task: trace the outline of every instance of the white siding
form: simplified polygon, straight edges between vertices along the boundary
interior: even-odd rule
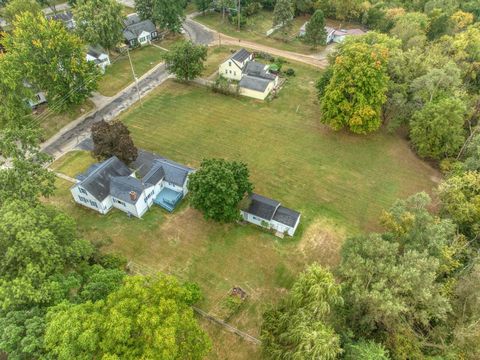
[[[274,86],[274,81],[271,81],[267,87],[264,92],[257,91],[241,87],[240,90],[240,95],[246,96],[257,99],[262,100],[264,100],[270,93],[273,89],[275,85]]]
[[[79,186],[80,185],[76,185],[71,188],[71,192],[74,199],[77,203],[96,211],[102,214],[106,214],[110,209],[108,201],[108,196],[103,202],[99,202],[96,198],[84,189]]]
[[[238,67],[235,62],[233,60],[229,59],[220,65],[219,70],[219,74],[228,79],[233,80],[240,81],[242,77],[242,71],[243,67],[240,63]]]
[[[242,211],[241,212],[242,217],[243,215],[244,220],[253,224],[266,228],[270,228],[271,224],[269,221],[253,215],[249,213]]]

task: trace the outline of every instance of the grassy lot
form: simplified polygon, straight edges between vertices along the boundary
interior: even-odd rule
[[[41,107],[37,110],[38,112],[34,117],[35,121],[37,121],[40,125],[44,131],[43,135],[43,139],[46,140],[57,133],[61,129],[66,125],[73,121],[83,114],[86,114],[94,108],[94,104],[89,100],[88,100],[83,104],[71,107],[70,109],[60,114],[54,113],[47,108],[49,107]]]
[[[249,298],[240,312],[227,320],[244,331],[258,336],[263,311],[285,293],[285,289],[290,287],[295,276],[307,264],[317,261],[326,266],[338,264],[340,244],[348,234],[377,229],[378,216],[398,198],[423,190],[431,190],[438,173],[416,157],[403,138],[382,132],[369,136],[354,136],[343,132],[335,133],[320,124],[314,85],[318,72],[306,66],[287,64],[296,70],[296,77],[289,79],[277,98],[270,103],[215,94],[205,88],[168,81],[150,94],[141,107],[135,107],[120,117],[128,126],[138,147],[147,149],[196,168],[203,158],[220,157],[247,162],[256,191],[273,198],[302,213],[302,222],[295,237],[281,240],[256,227],[208,222],[185,202],[172,215],[154,206],[141,220],[128,219],[125,214],[115,210],[105,217],[75,204],[69,193],[70,184],[59,179],[57,193],[49,202],[71,214],[78,222],[81,235],[90,240],[111,239],[108,250],[120,252],[131,260],[155,270],[167,272],[198,283],[206,298],[198,305],[203,309],[223,318],[226,314],[222,305],[226,295],[233,286],[240,286],[248,292]],[[258,349],[216,329],[208,324],[204,324],[215,342],[211,359],[258,359]],[[93,160],[85,153],[75,153],[53,165],[70,175],[86,169]]]
[[[235,26],[230,23],[227,19],[222,23],[222,13],[213,12],[195,17],[195,20],[216,30],[227,35],[245,40],[251,41],[268,46],[284,50],[307,54],[320,52],[323,48],[312,49],[311,46],[305,44],[296,38],[302,25],[308,20],[308,16],[300,16],[295,18],[292,28],[287,37],[277,31],[273,34],[269,36],[265,35],[267,31],[272,28],[273,17],[273,13],[269,11],[260,11],[259,13],[248,18],[247,24],[242,31],[238,32]]]
[[[64,174],[68,176],[73,177],[84,171],[91,165],[97,162],[90,154],[89,152],[83,151],[73,151],[68,153],[59,159],[50,166],[50,168],[56,171]]]
[[[133,82],[133,78],[128,57],[125,53],[124,55],[115,55],[111,57],[112,65],[106,68],[106,72],[99,82],[99,86],[98,91],[105,96],[112,96]],[[131,50],[130,53],[131,58],[137,77],[141,76],[151,69],[156,65],[162,61],[161,57],[164,51],[152,45]],[[161,42],[157,44],[161,46]]]

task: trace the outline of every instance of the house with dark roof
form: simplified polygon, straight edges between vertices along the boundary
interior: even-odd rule
[[[137,14],[131,14],[127,16],[124,22],[125,27],[123,31],[123,34],[125,42],[130,48],[136,48],[134,47],[150,44],[152,40],[158,39],[158,32],[154,23],[150,20],[141,20]]]
[[[71,189],[72,196],[77,203],[104,214],[108,213],[112,208],[116,208],[126,213],[130,216],[141,218],[153,204],[159,205],[169,211],[173,211],[180,201],[184,198],[187,193],[188,176],[194,170],[169,160],[161,158],[155,160],[150,170],[141,178],[137,178],[134,172],[115,156],[105,161],[93,165],[84,173],[77,175],[77,183]]]
[[[239,81],[239,91],[240,95],[247,96],[258,99],[263,100],[269,95],[272,90],[278,86],[278,76],[269,72],[269,66],[253,60],[253,54],[244,49],[241,49],[235,53],[223,63],[219,66],[219,75],[228,79]]]
[[[68,30],[74,30],[76,26],[76,23],[74,19],[73,14],[71,11],[65,11],[63,12],[53,13],[45,15],[45,16],[48,20],[52,20],[61,21],[65,26]]]
[[[301,214],[288,208],[281,206],[281,203],[275,200],[262,196],[258,194],[252,193],[249,198],[246,205],[241,209],[241,215],[245,221],[249,222],[268,229],[272,229],[280,233],[286,234],[293,236],[300,222]]]
[[[244,49],[241,49],[233,54],[232,56],[220,65],[219,70],[219,74],[227,79],[239,81],[242,79],[244,69],[249,61],[253,60],[253,54]]]

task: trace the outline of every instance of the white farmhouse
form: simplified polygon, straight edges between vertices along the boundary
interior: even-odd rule
[[[194,170],[165,159],[156,159],[149,172],[141,179],[135,178],[135,173],[115,156],[105,161],[92,166],[84,173],[77,176],[78,183],[71,188],[72,197],[78,203],[102,214],[108,213],[112,208],[116,208],[126,213],[130,216],[141,218],[154,203],[172,212],[186,194],[187,190],[188,176]]]
[[[254,193],[250,197],[247,205],[241,212],[242,217],[246,221],[262,227],[293,236],[300,222],[301,214],[288,208],[281,206],[280,202],[265,197]]]
[[[220,65],[219,70],[219,74],[224,77],[228,79],[233,80],[240,81],[242,78],[243,71],[248,62],[253,59],[253,54],[244,49],[241,49],[234,54],[227,60]]]
[[[109,56],[106,51],[99,46],[95,46],[95,47],[90,45],[87,50],[86,56],[86,60],[89,61],[94,62],[100,69],[102,73],[105,73],[106,67],[110,65],[111,64]]]

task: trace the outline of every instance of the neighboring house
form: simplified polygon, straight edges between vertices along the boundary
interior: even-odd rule
[[[63,22],[65,26],[68,30],[74,30],[76,26],[76,23],[73,17],[73,13],[70,11],[66,11],[64,12],[54,13],[45,15],[45,17],[49,20],[55,20]]]
[[[343,42],[347,36],[354,36],[363,35],[367,32],[357,28],[353,29],[336,29],[332,27],[326,26],[325,30],[327,34],[326,43],[327,44],[333,43],[331,42],[339,43]],[[306,35],[306,28],[308,21],[301,26],[299,33],[299,36],[302,37]]]
[[[220,65],[219,69],[219,73],[221,76],[231,80],[239,81],[239,94],[262,100],[264,100],[278,84],[278,76],[269,72],[268,66],[253,60],[253,54],[244,49],[241,49],[234,54],[227,60]]]
[[[245,67],[243,72],[243,76],[239,83],[239,90],[241,95],[247,96],[258,99],[264,100],[278,84],[278,76],[270,73],[268,70],[268,65],[263,64],[255,61],[249,61]]]
[[[132,48],[149,44],[154,40],[158,38],[158,32],[155,26],[151,20],[141,20],[137,14],[130,14],[124,22],[125,28],[123,34],[125,42],[128,46]]]
[[[130,216],[141,218],[154,203],[172,212],[187,193],[188,176],[194,170],[165,159],[155,160],[150,170],[140,179],[136,178],[135,173],[131,170],[121,161],[114,156],[104,162],[92,165],[86,172],[77,176],[78,183],[71,188],[72,197],[78,203],[102,214],[108,213],[112,208],[116,208],[126,213]]]
[[[244,69],[248,62],[253,60],[253,54],[244,49],[241,49],[231,56],[230,58],[220,65],[219,70],[219,74],[227,79],[241,81]]]
[[[282,206],[278,201],[270,199],[254,193],[251,194],[247,205],[241,212],[242,217],[246,221],[262,227],[293,236],[300,222],[301,214],[295,211]]]
[[[108,53],[103,49],[99,46],[93,47],[94,46],[89,46],[87,50],[86,56],[86,60],[94,62],[97,66],[101,69],[102,73],[105,73],[106,67],[110,65],[110,59]]]

